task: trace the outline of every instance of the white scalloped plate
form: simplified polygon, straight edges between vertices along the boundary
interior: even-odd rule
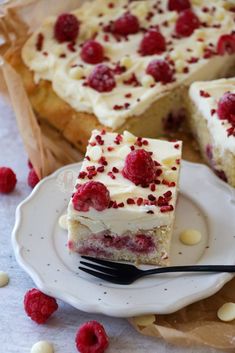
[[[191,303],[214,294],[228,281],[232,278],[231,274],[224,273],[216,274],[173,274],[153,276],[141,279],[129,286],[120,286],[101,281],[85,274],[78,270],[79,260],[79,254],[70,254],[66,246],[67,233],[58,226],[59,216],[65,213],[74,178],[78,173],[81,164],[75,164],[64,167],[40,182],[28,198],[19,205],[16,212],[16,222],[13,232],[12,241],[17,261],[31,277],[39,289],[52,296],[59,298],[81,310],[96,313],[101,313],[112,316],[121,317],[151,313],[165,314],[173,312]],[[218,179],[206,166],[183,161],[180,182],[181,191],[178,202],[175,227],[172,246],[172,258],[174,264],[235,264],[235,202],[234,189]],[[202,240],[198,246],[185,246],[179,242],[179,232],[187,227],[199,229],[202,233]]]

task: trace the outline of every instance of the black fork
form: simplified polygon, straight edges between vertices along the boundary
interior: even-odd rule
[[[91,262],[84,261],[80,261],[81,266],[79,266],[79,269],[91,275],[101,279],[109,282],[118,284],[127,285],[132,283],[138,279],[142,277],[147,276],[154,274],[184,272],[226,272],[230,273],[235,272],[235,265],[198,265],[176,266],[163,267],[146,270],[139,269],[133,265],[103,260],[86,256],[82,256],[83,259],[90,261]]]

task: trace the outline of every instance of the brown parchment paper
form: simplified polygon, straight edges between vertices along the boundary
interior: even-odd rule
[[[235,350],[235,321],[228,323],[223,323],[218,319],[216,314],[219,307],[226,302],[235,302],[235,278],[222,288],[217,294],[188,306],[172,314],[166,315],[160,315],[154,314],[135,317],[128,320],[141,334],[163,339],[172,344],[187,346],[198,344],[205,345],[231,352]],[[29,157],[35,169],[40,177],[47,175],[61,166],[70,163],[80,160],[81,154],[67,142],[61,138],[60,134],[43,122],[39,124],[31,106],[20,77],[11,66],[2,60],[0,67],[0,92],[10,99],[14,109],[19,130]],[[48,16],[71,10],[79,6],[82,0],[13,0],[0,7],[0,55],[4,60],[4,54],[9,50],[20,47],[30,32],[37,28],[44,19]],[[184,142],[184,158],[196,162],[203,162],[191,137],[186,133],[182,132],[172,137],[181,138]]]

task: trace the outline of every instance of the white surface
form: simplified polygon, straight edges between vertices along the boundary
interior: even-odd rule
[[[65,187],[69,175],[78,174],[82,163],[78,163],[61,168],[53,174],[40,182],[29,197],[17,208],[16,221],[12,239],[16,257],[21,266],[26,270],[40,289],[49,295],[59,298],[81,310],[93,313],[100,313],[117,317],[127,317],[150,313],[167,314],[178,310],[188,304],[213,294],[221,288],[224,283],[231,279],[232,275],[227,273],[213,274],[175,274],[152,276],[140,279],[131,285],[125,286],[116,285],[105,282],[84,273],[78,269],[80,257],[77,253],[70,253],[67,248],[67,232],[62,230],[59,226],[59,219],[66,209],[73,189]],[[180,194],[177,207],[175,227],[171,252],[171,263],[180,265],[187,264],[235,264],[235,257],[234,253],[235,239],[233,231],[235,227],[235,199],[233,195],[233,189],[217,178],[208,167],[183,161],[181,170],[180,183]],[[186,247],[179,241],[179,235],[185,227],[185,216],[186,212],[188,222],[196,229],[200,230],[203,236],[202,242],[192,248]],[[221,200],[214,211],[214,199]],[[63,189],[58,181],[64,180]],[[227,224],[226,231],[223,224]]]
[[[77,310],[65,303],[59,302],[59,309],[49,321],[47,325],[38,326],[25,315],[22,304],[24,293],[34,285],[29,276],[19,267],[14,258],[13,251],[11,245],[11,234],[15,218],[15,209],[18,203],[24,199],[30,193],[30,189],[27,185],[26,181],[28,172],[27,165],[27,159],[17,129],[13,114],[10,108],[0,99],[0,165],[7,165],[12,167],[17,174],[18,180],[17,187],[13,194],[6,196],[0,196],[0,269],[7,272],[10,277],[10,282],[8,286],[0,289],[0,332],[1,342],[0,353],[25,353],[29,352],[33,344],[40,340],[47,340],[53,343],[56,353],[76,353],[76,349],[74,343],[74,339],[77,328],[85,321],[95,319],[101,322],[105,327],[110,338],[110,347],[106,353],[187,353],[217,353],[222,352],[209,348],[202,348],[198,347],[186,348],[176,347],[166,344],[163,340],[145,337],[136,332],[128,323],[125,319],[116,319],[99,315],[87,314]]]

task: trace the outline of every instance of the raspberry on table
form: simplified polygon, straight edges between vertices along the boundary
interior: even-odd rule
[[[98,211],[102,211],[107,208],[108,208],[110,201],[110,196],[109,192],[107,188],[103,183],[95,181],[89,181],[77,187],[77,190],[73,196],[72,200],[73,204],[75,210],[85,212],[89,211],[90,206]]]
[[[220,55],[231,54],[235,53],[235,35],[222,35],[219,39],[217,45],[217,53]]]
[[[139,49],[141,55],[144,56],[150,55],[159,54],[165,51],[166,49],[166,44],[164,36],[157,30],[153,29],[150,29],[150,30],[146,32],[142,40],[141,41]]]
[[[9,193],[13,191],[16,185],[17,181],[16,175],[12,169],[7,167],[0,167],[0,193],[5,193],[5,194]]]
[[[79,31],[79,26],[80,24],[78,20],[75,15],[67,13],[63,13],[65,14],[62,14],[58,17],[54,27],[54,35],[55,37],[60,43],[69,41],[73,41],[77,38]]]
[[[173,72],[170,66],[167,61],[158,59],[154,60],[152,60],[147,67],[146,72],[146,73],[150,75],[154,78],[156,82],[168,83],[173,81]]]
[[[227,92],[221,97],[218,103],[218,107],[217,111],[218,115],[221,120],[227,119],[234,127],[235,125],[235,94]]]
[[[178,35],[182,37],[187,37],[191,35],[194,31],[195,29],[199,28],[200,24],[200,22],[197,16],[192,10],[188,9],[186,10],[185,10],[180,13],[178,18],[176,22],[175,30]]]
[[[34,321],[39,324],[44,324],[53,313],[58,309],[58,305],[55,299],[43,293],[37,289],[35,288],[34,288],[28,291],[27,291],[24,297],[24,308],[28,316]]]
[[[112,32],[119,35],[124,36],[137,33],[139,30],[139,22],[137,17],[128,12],[126,12],[116,20],[113,24],[112,28]]]
[[[81,57],[84,62],[91,64],[96,64],[101,63],[104,59],[104,50],[102,45],[98,42],[94,40],[89,40],[83,44],[81,52]]]
[[[91,73],[88,78],[88,85],[95,90],[99,92],[109,92],[111,91],[115,88],[116,84],[115,78],[113,73],[111,69],[107,66],[103,64],[98,64]]]
[[[32,168],[31,168],[28,174],[28,185],[32,188],[33,188],[38,184],[39,180],[39,179],[34,169]]]
[[[142,149],[137,149],[139,150],[134,150],[128,154],[125,160],[125,164],[123,169],[122,172],[123,176],[131,181],[137,185],[141,184],[142,185],[147,185],[154,181],[154,180],[156,176],[155,164],[150,154],[146,150]]]
[[[168,0],[168,10],[173,11],[181,12],[181,11],[191,8],[191,4],[189,0]]]
[[[81,326],[77,332],[75,340],[77,349],[80,353],[103,353],[106,349],[107,348],[109,343],[108,341],[108,337],[103,326],[101,324],[96,321],[90,321],[85,323]]]

